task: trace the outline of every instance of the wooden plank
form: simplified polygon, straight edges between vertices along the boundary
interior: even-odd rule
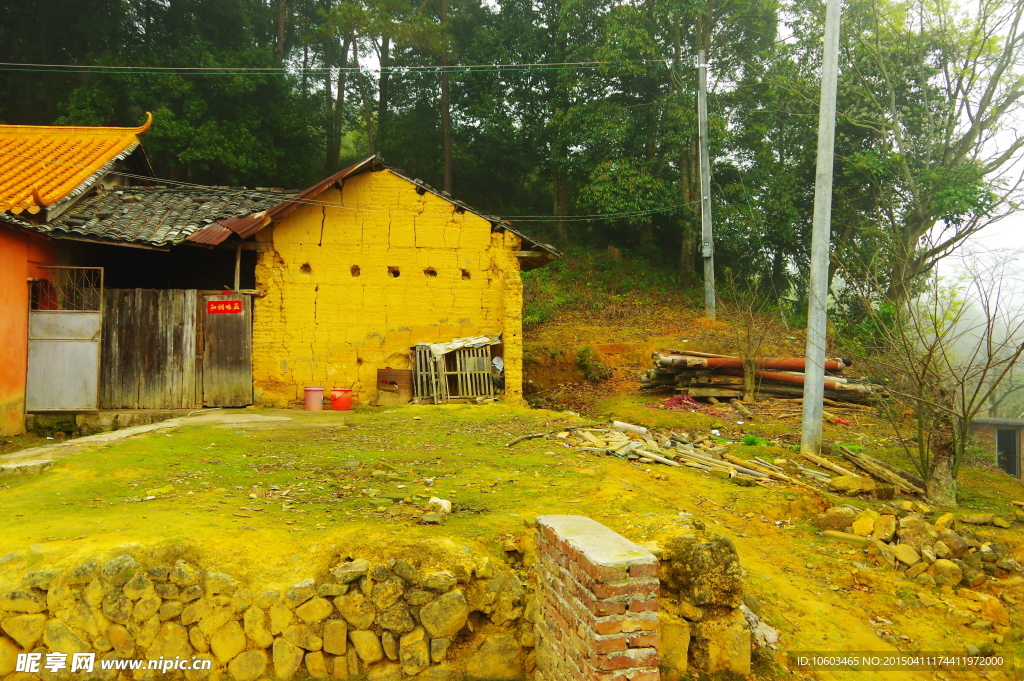
[[[742,391],[734,390],[728,390],[716,388],[688,387],[677,389],[678,393],[688,395],[692,397],[714,397],[737,398],[742,397]]]

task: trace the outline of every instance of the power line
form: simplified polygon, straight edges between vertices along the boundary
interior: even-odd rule
[[[282,197],[281,202],[289,202],[297,204],[343,209],[358,212],[419,217],[427,217],[450,218],[452,213],[437,213],[409,212],[368,208],[341,203],[314,199],[300,199],[293,196]],[[195,190],[210,190],[242,196],[261,198],[277,198],[279,192],[263,192],[251,190],[224,189],[220,187],[164,179],[110,170],[110,174],[126,178],[158,182]],[[626,219],[674,211],[697,202],[693,201],[674,205],[651,209],[614,213],[566,216],[561,219],[573,222]],[[97,172],[101,167],[83,165],[0,151],[1,155],[43,162]],[[556,216],[544,215],[520,215],[516,216],[500,216],[500,219],[519,222],[548,222],[554,220]],[[472,212],[477,213],[474,209],[468,209]]]
[[[112,75],[141,75],[156,74],[179,75],[291,75],[370,71],[393,74],[426,73],[464,73],[510,71],[554,71],[598,68],[604,66],[630,66],[652,64],[665,64],[668,60],[640,60],[636,61],[592,61],[548,63],[494,64],[404,66],[370,67],[174,67],[18,63],[0,62],[0,71],[18,72],[93,73]]]

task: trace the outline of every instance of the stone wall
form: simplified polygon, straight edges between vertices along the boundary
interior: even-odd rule
[[[7,681],[49,681],[69,676],[43,671],[40,675],[15,671],[16,657],[21,652],[97,652],[96,677],[106,681],[182,677],[192,681],[322,678],[394,681],[412,677],[428,681],[512,681],[526,678],[533,664],[533,625],[536,609],[529,606],[529,590],[507,565],[465,552],[445,566],[429,560],[334,558],[320,573],[283,588],[265,589],[215,569],[205,569],[195,560],[149,560],[143,550],[133,549],[106,560],[89,561],[64,569],[36,569],[24,574],[20,588],[0,594],[0,679]],[[99,660],[124,659],[190,658],[194,656],[213,662],[210,671],[137,671],[130,677],[116,670],[100,671]]]
[[[654,681],[659,680],[658,627],[658,562],[654,555],[589,518],[581,516],[541,516],[536,533],[541,620],[537,627],[537,667],[541,678],[550,681]]]

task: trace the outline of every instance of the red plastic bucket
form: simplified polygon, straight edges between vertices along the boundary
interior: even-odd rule
[[[351,410],[353,398],[352,397],[352,389],[336,388],[332,390],[332,410],[343,411]]]

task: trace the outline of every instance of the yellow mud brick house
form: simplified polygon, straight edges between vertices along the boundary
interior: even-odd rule
[[[265,212],[209,226],[189,239],[210,244],[221,238],[218,233],[245,238],[254,234],[257,255],[252,337],[252,367],[255,403],[280,406],[302,399],[305,387],[352,388],[357,403],[373,403],[377,396],[377,369],[411,369],[410,347],[420,343],[440,343],[467,336],[502,336],[493,351],[504,359],[505,399],[520,400],[522,385],[522,271],[543,265],[559,256],[552,247],[534,242],[496,218],[486,217],[371,157],[330,177]]]

